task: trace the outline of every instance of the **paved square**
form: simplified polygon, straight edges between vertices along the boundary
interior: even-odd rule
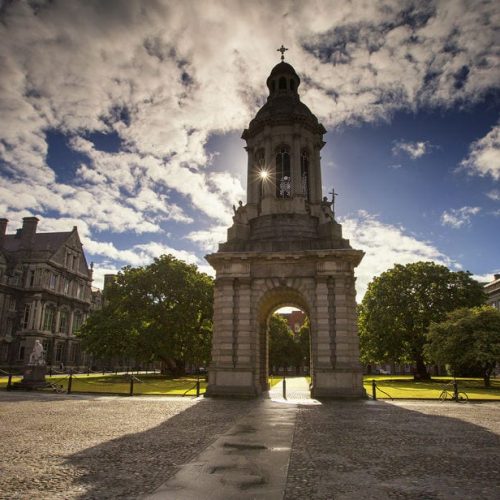
[[[0,439],[2,450],[0,457],[0,498],[10,499],[135,498],[152,493],[179,471],[181,465],[192,463],[216,440],[250,415],[258,403],[295,411],[295,425],[284,499],[310,498],[326,499],[361,498],[465,498],[498,498],[500,470],[500,407],[497,403],[467,404],[428,402],[412,402],[330,401],[317,405],[273,401],[193,400],[178,398],[135,398],[72,396],[0,392]],[[259,488],[242,490],[239,498],[281,498],[275,495],[266,497],[266,484],[259,484]]]

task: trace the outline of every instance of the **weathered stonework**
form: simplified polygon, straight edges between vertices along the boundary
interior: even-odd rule
[[[207,256],[207,260],[216,270],[213,347],[207,395],[256,396],[268,389],[268,344],[267,325],[270,315],[281,306],[295,306],[304,310],[309,317],[311,328],[311,361],[312,395],[316,397],[360,397],[364,395],[357,334],[354,269],[362,259],[364,252],[350,248],[349,241],[342,237],[342,227],[335,220],[331,202],[322,197],[320,156],[325,130],[308,108],[301,102],[297,90],[300,80],[292,66],[282,62],[273,69],[267,82],[270,93],[268,100],[242,135],[247,142],[248,162],[247,204],[235,208],[234,224],[229,228],[227,242],[221,244],[218,252]]]

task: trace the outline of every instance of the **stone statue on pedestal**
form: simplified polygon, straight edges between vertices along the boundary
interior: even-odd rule
[[[39,341],[41,340],[36,340],[34,345],[33,350],[30,355],[29,361],[29,365],[41,366],[46,364],[45,362],[43,344]]]

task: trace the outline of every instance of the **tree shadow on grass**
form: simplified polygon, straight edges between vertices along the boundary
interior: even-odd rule
[[[433,499],[462,498],[467,499],[496,498],[500,489],[499,473],[500,445],[499,435],[483,427],[499,430],[498,410],[500,406],[493,403],[461,405],[456,403],[410,402],[393,404],[385,402],[329,402],[316,406],[301,406],[298,412],[285,498],[289,500],[299,498],[360,498],[378,499],[397,498]]]
[[[84,450],[66,458],[68,464],[77,471],[76,486],[85,492],[77,498],[136,498],[153,491],[176,473],[179,467],[195,457],[221,434],[230,428],[253,404],[249,401],[232,401],[217,399],[206,399],[188,408],[155,427],[144,432],[126,435]]]

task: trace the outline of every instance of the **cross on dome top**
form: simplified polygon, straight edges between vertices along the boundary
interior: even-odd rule
[[[281,52],[281,60],[284,61],[284,52],[288,50],[288,48],[285,48],[283,44],[282,44],[280,48],[276,50],[280,52]]]

